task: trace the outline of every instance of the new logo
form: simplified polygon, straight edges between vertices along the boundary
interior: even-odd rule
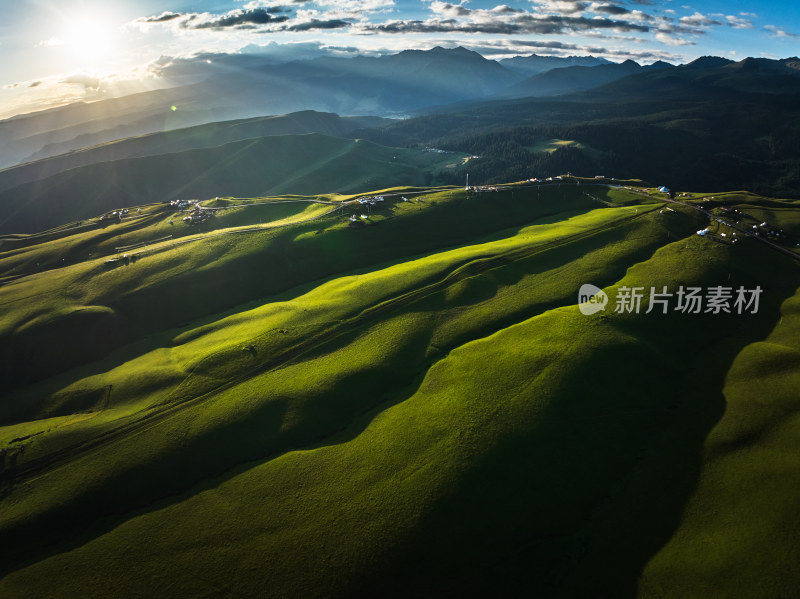
[[[591,284],[585,284],[580,288],[578,302],[580,311],[583,315],[590,316],[599,312],[605,310],[609,298],[606,293],[599,288]]]

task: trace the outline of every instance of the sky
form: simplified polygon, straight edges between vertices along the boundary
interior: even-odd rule
[[[167,86],[158,67],[168,57],[189,57],[201,54],[280,52],[285,59],[327,55],[379,54],[411,49],[463,46],[493,59],[536,53],[546,55],[594,55],[617,61],[632,59],[644,64],[662,60],[678,64],[709,54],[738,60],[748,56],[780,58],[800,55],[800,2],[789,0],[762,2],[731,0],[606,0],[509,0],[501,5],[492,0],[461,0],[457,3],[432,0],[116,0],[0,0],[0,118],[79,100],[89,100]]]

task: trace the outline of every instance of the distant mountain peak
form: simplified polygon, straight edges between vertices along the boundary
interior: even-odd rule
[[[796,57],[791,57],[782,60],[786,67],[800,71],[800,58]]]
[[[439,46],[435,46],[431,51],[454,53],[470,54],[471,55],[476,53],[461,46],[457,46],[452,48],[446,48]]]
[[[800,69],[800,59],[793,57],[777,60],[765,58],[760,58],[748,57],[736,64],[741,68],[751,70],[774,70],[783,71],[787,69],[791,69],[796,70]]]
[[[606,59],[592,56],[572,56],[564,57],[533,54],[525,56],[518,56],[502,59],[497,61],[503,66],[526,76],[534,75],[558,68],[563,68],[575,66],[592,67],[610,64],[618,64],[610,62]]]
[[[726,58],[715,56],[702,56],[684,66],[684,67],[697,69],[718,68],[735,62]]]
[[[467,49],[462,46],[459,46],[451,48],[447,48],[440,46],[436,46],[427,50],[406,50],[399,53],[400,54],[413,54],[444,55],[457,56],[455,55],[470,56],[482,56],[481,54]]]

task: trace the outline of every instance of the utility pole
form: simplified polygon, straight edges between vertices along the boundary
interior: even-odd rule
[[[466,182],[465,191],[469,191],[469,176],[467,172],[466,177]]]

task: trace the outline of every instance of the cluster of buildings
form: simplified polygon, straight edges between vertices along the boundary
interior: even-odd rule
[[[527,179],[527,182],[532,183],[537,183],[548,182],[559,181],[563,180],[563,176],[557,176],[555,177],[549,177],[545,179],[533,178],[531,178]]]
[[[114,220],[120,220],[124,216],[125,216],[129,213],[129,209],[123,209],[121,210],[112,212],[112,213],[101,216],[99,220],[103,221],[111,219]]]
[[[189,214],[181,219],[189,225],[194,225],[206,222],[214,215],[214,210],[201,206],[199,200],[173,200],[168,203],[169,208],[180,210],[190,209]],[[172,226],[173,222],[171,218],[169,222]]]
[[[367,225],[364,221],[366,221],[368,217],[365,215],[361,215],[361,218],[360,218],[354,214],[349,218],[349,228],[361,228]]]
[[[358,202],[363,205],[370,205],[374,206],[378,202],[383,202],[384,200],[383,196],[374,196],[376,197],[360,198],[359,197]]]
[[[785,241],[784,237],[785,235],[782,230],[773,229],[765,222],[763,222],[758,225],[753,225],[752,228],[756,230],[755,235],[759,236],[763,233],[764,236],[774,241]]]
[[[737,209],[726,206],[722,206],[720,209],[722,212],[732,217],[736,220],[740,220],[744,215],[744,213]]]
[[[207,209],[201,206],[197,203],[189,214],[188,216],[183,217],[183,221],[190,225],[200,224],[208,221],[213,215],[213,210]]]
[[[174,200],[169,202],[169,207],[182,210],[199,204],[199,200]]]

